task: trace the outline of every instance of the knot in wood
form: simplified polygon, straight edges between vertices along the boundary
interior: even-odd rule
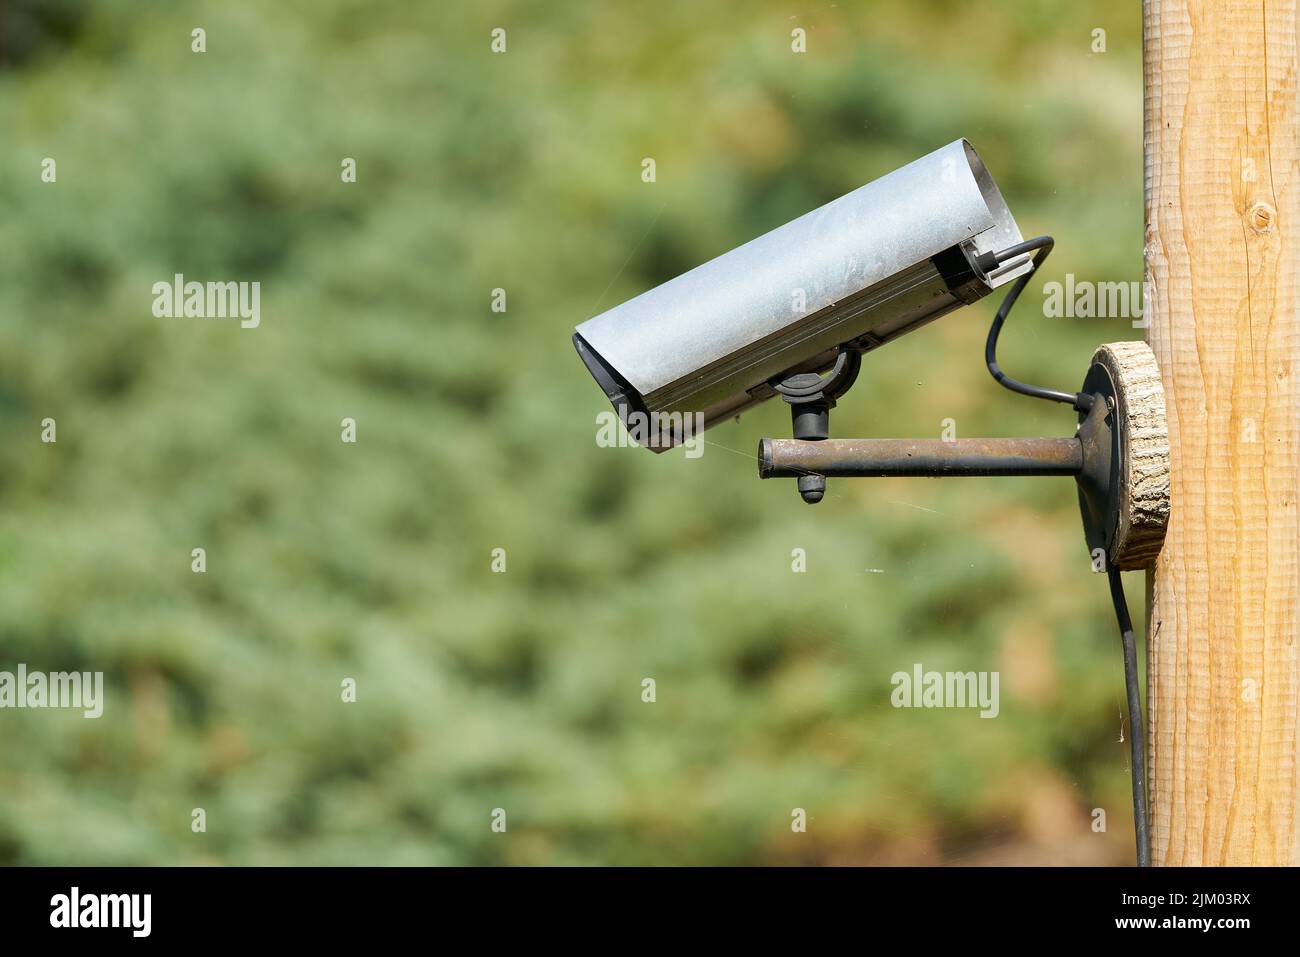
[[[1276,210],[1269,204],[1261,201],[1254,204],[1247,212],[1247,219],[1250,226],[1258,233],[1270,232],[1275,226],[1277,215]]]

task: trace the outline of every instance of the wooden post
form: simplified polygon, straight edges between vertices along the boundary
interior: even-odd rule
[[[1295,0],[1144,0],[1146,223],[1146,270],[1152,289],[1148,338],[1160,364],[1166,396],[1171,452],[1171,517],[1166,543],[1148,580],[1149,741],[1153,863],[1169,865],[1299,864],[1297,827],[1300,672],[1298,666],[1300,567],[1300,326],[1296,296],[1300,267],[1298,203],[1297,21]]]

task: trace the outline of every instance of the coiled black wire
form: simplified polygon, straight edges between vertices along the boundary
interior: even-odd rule
[[[1069,404],[1078,411],[1085,412],[1092,408],[1092,396],[1082,393],[1070,393],[1027,384],[1011,378],[1002,371],[996,359],[996,348],[1002,327],[1011,309],[1025,287],[1055,246],[1051,236],[1040,236],[1009,247],[996,253],[995,257],[998,265],[1036,250],[1031,271],[1018,278],[1004,299],[992,323],[986,343],[985,356],[987,368],[995,380],[1009,390],[1032,397]]]

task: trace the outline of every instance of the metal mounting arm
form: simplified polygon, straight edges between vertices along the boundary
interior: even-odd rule
[[[1135,827],[1139,866],[1149,864],[1148,816],[1146,806],[1145,741],[1138,682],[1136,645],[1119,571],[1150,566],[1162,546],[1170,509],[1169,452],[1162,383],[1153,353],[1144,342],[1104,344],[1096,351],[1080,392],[1073,395],[1013,383],[1014,391],[1071,402],[1080,417],[1075,436],[1064,438],[888,439],[829,439],[825,414],[829,406],[817,407],[817,377],[792,377],[785,385],[794,416],[796,439],[761,439],[758,454],[759,478],[796,477],[805,502],[821,501],[827,477],[1070,475],[1076,479],[1082,521],[1094,571],[1107,571],[1122,639],[1126,690],[1132,730],[1130,741]],[[992,355],[997,330],[1008,306],[1004,304],[989,340],[989,367],[1003,381]],[[1007,298],[1012,303],[1023,282]]]
[[[819,501],[826,477],[1072,476],[1076,479],[1085,534],[1090,552],[1102,548],[1111,564],[1121,569],[1144,567],[1161,547],[1168,513],[1168,451],[1158,373],[1144,343],[1115,343],[1099,349],[1079,395],[1088,397],[1075,436],[1056,438],[888,439],[829,439],[823,430],[816,439],[762,439],[757,453],[760,478],[795,477],[806,501]]]
[[[980,438],[949,440],[917,439],[828,439],[814,442],[789,439],[762,439],[759,450],[759,473],[761,478],[800,477],[813,473],[828,477],[943,477],[954,476],[1079,475],[1084,465],[1084,447],[1078,437],[1068,438]]]

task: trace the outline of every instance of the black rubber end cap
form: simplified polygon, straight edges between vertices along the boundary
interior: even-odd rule
[[[825,477],[820,475],[805,475],[798,478],[798,488],[801,496],[807,504],[816,504],[822,500],[824,496],[826,483]]]

